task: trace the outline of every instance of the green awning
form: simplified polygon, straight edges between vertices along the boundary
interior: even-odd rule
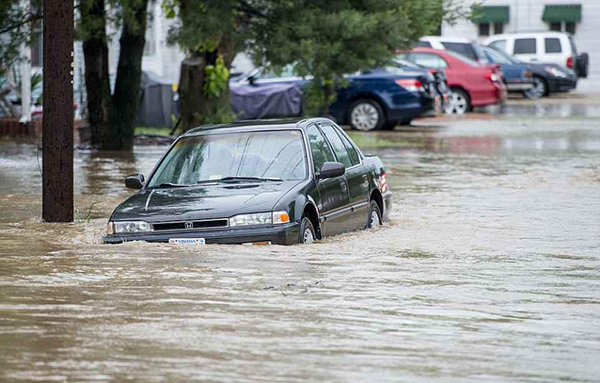
[[[554,22],[581,22],[581,4],[572,4],[570,5],[546,5],[543,13],[542,20],[549,23]]]
[[[475,9],[472,19],[476,23],[509,23],[509,6],[480,6]]]

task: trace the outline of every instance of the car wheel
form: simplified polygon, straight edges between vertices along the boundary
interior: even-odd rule
[[[464,91],[460,89],[452,89],[449,93],[448,101],[444,107],[444,112],[448,114],[454,114],[461,115],[465,113],[471,109],[470,100],[468,94]]]
[[[533,87],[523,92],[523,93],[526,98],[534,100],[539,99],[547,94],[547,90],[548,88],[546,84],[545,80],[540,77],[534,76],[533,81]]]
[[[372,200],[371,199],[370,205],[367,225],[366,228],[374,228],[379,226],[382,224],[381,211],[376,201]]]
[[[380,129],[385,123],[385,119],[383,111],[380,105],[376,102],[369,100],[359,100],[351,106],[349,113],[349,123],[351,128],[362,131],[371,131]]]
[[[303,217],[300,226],[299,243],[304,244],[310,244],[315,242],[316,236],[314,227],[312,223],[308,217]]]

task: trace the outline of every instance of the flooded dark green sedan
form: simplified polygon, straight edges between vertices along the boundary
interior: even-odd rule
[[[329,235],[376,226],[387,220],[392,207],[392,195],[388,188],[385,170],[379,157],[364,156],[342,129],[328,119],[307,119],[300,121],[258,121],[206,126],[194,129],[177,139],[158,163],[147,181],[141,173],[127,177],[126,186],[140,191],[119,205],[112,214],[107,227],[106,243],[120,243],[130,241],[168,242],[177,244],[236,243],[271,243],[280,244],[309,243]]]

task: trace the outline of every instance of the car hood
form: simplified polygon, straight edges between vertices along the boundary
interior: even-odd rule
[[[278,200],[301,181],[272,182],[254,182],[250,183],[209,185],[198,187],[145,190],[131,197],[118,206],[112,216],[112,220],[144,220],[149,222],[210,219],[230,217],[239,214],[271,211]]]

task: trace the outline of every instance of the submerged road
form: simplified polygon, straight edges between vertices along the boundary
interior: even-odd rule
[[[344,234],[313,245],[285,247],[210,246],[198,247],[133,243],[111,246],[99,244],[111,210],[130,193],[122,187],[124,175],[140,171],[147,174],[165,147],[139,147],[128,156],[77,151],[75,173],[77,220],[75,224],[40,224],[41,182],[35,147],[0,142],[0,381],[100,381],[104,380],[258,382],[532,381],[598,381],[600,372],[600,122],[596,116],[547,118],[498,118],[479,116],[463,119],[425,120],[410,129],[372,134],[352,134],[363,151],[383,157],[396,200],[391,222],[376,230]]]

